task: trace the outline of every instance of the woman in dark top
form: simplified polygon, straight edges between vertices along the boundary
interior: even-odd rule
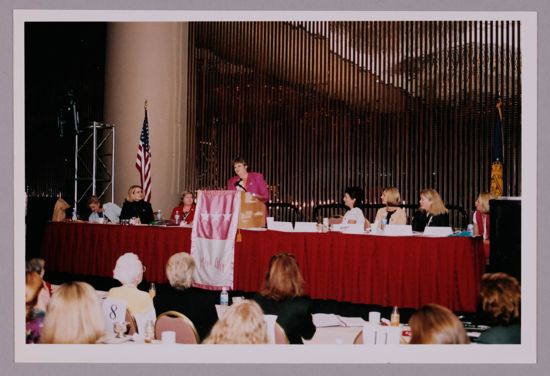
[[[490,316],[488,324],[492,326],[480,335],[477,342],[484,344],[521,344],[521,319],[520,315],[521,299],[521,288],[516,278],[510,276],[505,273],[499,272],[500,273],[486,274],[482,277],[480,290],[481,302],[483,311]]]
[[[160,288],[153,300],[153,302],[157,315],[173,310],[184,314],[192,321],[202,341],[206,337],[217,320],[215,305],[219,303],[219,291],[209,291],[191,287],[196,267],[195,261],[191,255],[184,252],[173,254],[169,259],[166,266],[166,275],[170,283],[170,288],[165,290]]]
[[[272,314],[277,315],[277,321],[284,330],[289,340],[290,344],[303,344],[302,338],[311,340],[317,328],[314,326],[310,309],[310,300],[303,296],[303,289],[304,281],[301,275],[298,264],[294,256],[288,253],[279,253],[271,258],[263,290],[252,298],[262,307],[265,314]]]
[[[423,232],[426,227],[445,227],[449,226],[449,221],[448,210],[445,206],[439,194],[435,189],[429,188],[421,191],[420,207],[413,217],[412,226],[413,231]]]
[[[123,204],[120,216],[120,219],[124,219],[139,218],[142,224],[147,224],[152,223],[154,219],[152,207],[150,203],[144,200],[144,195],[141,186],[133,185],[129,188],[127,197]]]

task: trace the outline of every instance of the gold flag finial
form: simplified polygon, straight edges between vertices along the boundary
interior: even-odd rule
[[[144,109],[147,110],[147,100],[145,100],[144,103]]]

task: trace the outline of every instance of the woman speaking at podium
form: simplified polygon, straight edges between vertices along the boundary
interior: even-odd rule
[[[265,181],[261,173],[253,172],[248,172],[248,167],[246,161],[240,157],[233,160],[233,166],[234,170],[237,175],[229,179],[227,185],[227,190],[237,190],[247,192],[257,199],[265,203],[269,200],[269,192]]]

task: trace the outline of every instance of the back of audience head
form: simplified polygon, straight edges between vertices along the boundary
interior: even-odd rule
[[[39,274],[33,271],[26,271],[25,291],[26,311],[26,319],[28,320],[30,316],[32,310],[36,304],[40,292],[43,286],[43,281]]]
[[[259,305],[252,300],[245,300],[231,305],[223,315],[216,323],[212,329],[210,334],[204,341],[205,344],[268,344],[267,325],[264,319],[263,312]]]
[[[54,293],[51,298],[45,318],[43,328],[41,332],[41,342],[55,344],[92,344],[97,342],[104,334],[104,322],[103,313],[96,292],[89,284],[82,282],[70,282],[60,286]]]
[[[35,258],[28,260],[26,263],[26,271],[28,272],[30,271],[35,272],[41,276],[39,277],[43,277],[45,272],[44,268],[45,266],[45,262],[43,259],[39,258]]]
[[[300,271],[298,263],[294,255],[287,253],[279,253],[271,258],[266,275],[265,282],[261,295],[267,298],[275,300],[283,300],[289,298],[299,297],[303,295],[304,287],[304,281]]]
[[[428,304],[421,307],[411,318],[409,322],[412,334],[410,344],[468,344],[469,340],[463,325],[453,312],[442,306],[435,304]]]
[[[142,281],[143,277],[144,268],[142,263],[137,255],[133,253],[129,252],[124,254],[117,259],[115,267],[113,271],[113,278],[118,280],[124,285],[132,285],[136,286]]]
[[[521,288],[516,278],[504,273],[500,272],[498,273],[490,273],[484,274],[481,281],[480,294],[483,311],[489,314],[491,318],[491,324],[496,325],[508,325],[518,322],[520,318],[521,294]]]
[[[196,268],[196,264],[193,258],[190,254],[184,252],[180,252],[171,256],[167,262],[165,272],[171,286],[176,289],[181,290],[187,289],[192,285]]]

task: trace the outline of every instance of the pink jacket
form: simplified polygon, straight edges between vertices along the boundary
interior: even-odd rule
[[[260,199],[263,201],[268,201],[270,197],[268,188],[266,183],[261,173],[249,172],[247,179],[246,191],[250,193],[254,193]],[[228,180],[227,185],[227,190],[237,190],[237,184],[240,180],[239,176],[234,176]]]

